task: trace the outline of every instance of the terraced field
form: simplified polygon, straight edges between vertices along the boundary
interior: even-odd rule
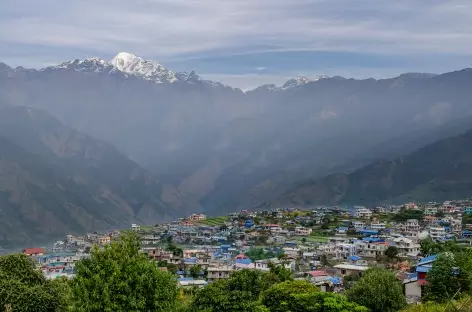
[[[226,216],[219,216],[221,217],[209,218],[205,220],[201,221],[197,222],[200,224],[212,226],[219,226],[223,225],[227,218]]]

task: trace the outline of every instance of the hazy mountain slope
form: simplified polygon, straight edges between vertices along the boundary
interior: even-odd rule
[[[19,224],[14,232],[9,226],[4,234],[3,244],[8,240],[13,243],[41,240],[48,236],[55,237],[69,231],[80,233],[90,230],[106,229],[112,227],[128,227],[132,221],[149,224],[172,218],[185,212],[187,204],[176,190],[164,185],[138,165],[120,154],[113,146],[67,127],[43,111],[22,107],[0,107],[0,134],[3,139],[0,148],[4,155],[3,180],[5,184],[3,202],[0,207],[6,215],[4,221],[10,224]],[[26,226],[26,221],[35,226]]]
[[[465,70],[439,75],[406,74],[395,78],[378,80],[371,79],[359,80],[336,77],[319,79],[311,82],[304,79],[296,79],[284,87],[265,86],[245,93],[240,90],[203,80],[195,74],[174,73],[153,62],[132,57],[121,69],[108,62],[94,59],[73,62],[39,71],[7,68],[0,69],[0,100],[11,105],[28,105],[44,109],[66,124],[99,138],[111,142],[121,151],[153,172],[167,185],[171,184],[175,188],[168,192],[181,194],[195,206],[187,205],[188,209],[200,209],[194,202],[199,202],[207,212],[215,214],[272,200],[295,183],[332,172],[350,160],[388,140],[407,136],[411,133],[429,132],[447,123],[472,114],[471,70]],[[400,149],[403,143],[396,140],[393,149]]]
[[[472,130],[463,134],[442,140],[420,149],[408,155],[390,160],[380,160],[348,174],[334,174],[319,180],[308,182],[286,192],[274,203],[275,205],[288,204],[302,205],[333,204],[343,203],[348,204],[373,204],[385,202],[399,202],[407,200],[413,200],[423,202],[433,200],[443,200],[468,197],[472,196]]]

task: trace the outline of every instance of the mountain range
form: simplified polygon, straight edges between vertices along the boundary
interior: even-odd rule
[[[299,77],[291,79],[281,86],[265,85],[246,92],[220,83],[205,80],[194,72],[173,72],[157,62],[146,60],[128,53],[120,53],[110,61],[95,58],[69,61],[42,69],[13,68],[0,63],[0,107],[25,107],[48,114],[63,126],[109,146],[121,157],[155,179],[160,191],[155,192],[164,204],[158,208],[169,212],[169,216],[198,212],[216,215],[244,208],[304,203],[296,196],[298,188],[336,173],[350,173],[379,159],[390,160],[410,153],[436,141],[459,134],[469,129],[469,118],[472,114],[471,97],[472,70],[468,69],[437,75],[410,73],[387,79],[365,79],[361,80],[321,76],[311,79]],[[31,149],[30,142],[19,148],[49,158],[38,150]],[[6,137],[11,142],[18,144],[18,138]],[[322,203],[317,200],[307,199],[306,203]],[[326,202],[338,202],[326,195]],[[88,177],[91,184],[99,177]]]
[[[150,223],[172,219],[185,211],[185,207],[179,207],[179,195],[160,182],[151,174],[124,156],[111,145],[67,127],[45,112],[27,107],[2,107],[0,111],[0,240],[0,246],[7,247],[13,244],[25,244],[35,241],[44,241],[61,236],[68,232],[81,233],[87,231],[104,230],[116,227],[128,227],[131,222]]]
[[[301,206],[323,204],[346,204],[350,205],[361,204],[371,205],[389,203],[404,203],[408,201],[415,201],[424,202],[468,198],[472,196],[472,129],[463,134],[438,141],[407,155],[392,159],[379,160],[350,173],[337,173],[318,180],[308,182],[287,191],[278,198],[279,203]]]

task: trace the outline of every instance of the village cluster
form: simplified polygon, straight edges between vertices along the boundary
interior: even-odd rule
[[[413,203],[396,206],[386,206],[369,209],[365,207],[319,207],[309,210],[290,208],[251,212],[244,210],[224,216],[211,218],[198,214],[170,222],[148,227],[133,224],[130,229],[141,237],[141,250],[162,269],[175,273],[181,287],[202,287],[218,279],[228,278],[235,270],[248,269],[267,271],[274,265],[281,265],[291,270],[296,278],[309,280],[323,291],[342,292],[349,280],[359,276],[372,265],[383,265],[396,271],[399,279],[403,281],[405,294],[409,301],[421,301],[422,287],[426,283],[425,279],[437,255],[425,256],[422,252],[421,241],[428,240],[434,243],[445,243],[452,241],[457,244],[471,245],[472,238],[472,201],[459,200],[440,203],[431,203],[420,205]],[[95,245],[102,247],[119,238],[121,231],[115,230],[108,233],[90,233],[82,237],[67,235],[65,240],[56,242],[53,248],[26,248],[24,253],[34,258],[38,266],[47,278],[55,278],[59,276],[74,277],[74,262],[90,255],[91,248]]]

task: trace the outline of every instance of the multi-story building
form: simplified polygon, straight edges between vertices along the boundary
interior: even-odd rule
[[[445,238],[446,234],[446,229],[443,227],[433,227],[429,228],[429,233],[430,237],[434,240],[442,240]]]
[[[213,267],[208,267],[207,271],[208,275],[207,276],[208,282],[212,282],[219,279],[225,279],[229,278],[230,274],[234,272],[234,268],[232,266],[222,265],[221,266]]]
[[[295,228],[295,235],[300,236],[307,236],[311,234],[312,233],[312,229],[311,228],[307,228],[299,226],[298,226],[296,227]]]
[[[429,216],[433,216],[437,214],[438,212],[438,207],[434,205],[427,204],[424,209],[424,215]]]
[[[192,214],[188,219],[192,221],[199,221],[206,220],[206,215],[202,214]]]
[[[352,223],[356,231],[360,231],[359,230],[365,229],[366,226],[364,222],[362,221],[355,221]]]
[[[356,218],[366,219],[370,219],[372,216],[372,211],[364,207],[357,207],[355,213]]]
[[[386,223],[383,223],[378,222],[374,223],[371,223],[370,225],[370,229],[373,230],[380,231],[385,230],[386,226]]]
[[[346,259],[351,256],[356,255],[356,245],[354,244],[346,243],[336,244],[334,251],[335,253],[335,257],[339,259]]]
[[[379,240],[377,241],[361,240],[357,241],[356,240],[355,246],[356,244],[356,250],[358,255],[364,257],[369,257],[373,258],[379,255],[382,255],[388,247],[388,244],[383,241]]]
[[[421,227],[417,219],[409,219],[404,223],[402,223],[395,226],[395,230],[400,234],[411,239],[416,241],[417,240],[421,230]]]
[[[404,237],[398,237],[393,240],[393,245],[398,249],[400,257],[401,256],[405,256],[403,257],[410,256],[416,256],[420,250],[420,245],[416,243],[414,243],[411,239]]]

